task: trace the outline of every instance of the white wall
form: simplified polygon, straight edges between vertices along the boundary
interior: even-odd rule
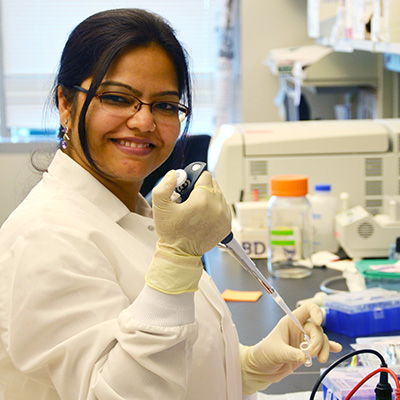
[[[241,48],[242,92],[242,118],[244,122],[280,121],[279,110],[274,104],[273,100],[278,90],[278,78],[272,74],[267,66],[263,65],[263,60],[268,54],[270,49],[289,47],[314,43],[313,39],[307,37],[307,0],[241,0]]]
[[[1,190],[0,201],[0,225],[4,222],[9,215],[24,198],[32,188],[41,178],[41,174],[33,166],[31,160],[31,156],[34,150],[33,146],[18,146],[19,150],[15,153],[15,144],[1,144],[2,148],[0,154],[0,186]],[[44,154],[39,154],[33,159],[40,161],[40,165],[47,165],[49,158],[48,152]],[[10,146],[14,146],[14,152],[8,152],[4,151],[10,148]],[[42,148],[48,149],[48,144]]]

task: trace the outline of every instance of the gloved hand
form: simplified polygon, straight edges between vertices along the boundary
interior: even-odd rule
[[[298,367],[306,362],[307,358],[305,354],[299,348],[300,344],[304,341],[304,334],[292,321],[288,316],[284,316],[279,322],[269,335],[254,346],[241,346],[240,352],[241,356],[243,391],[244,394],[251,394],[264,389],[272,383],[277,382],[294,371]],[[329,341],[327,337],[320,326],[322,322],[322,313],[319,307],[313,303],[309,302],[304,304],[293,312],[303,326],[311,340],[310,353],[312,357],[317,356],[320,362],[326,362],[329,356],[329,351],[336,352],[341,351],[342,346],[335,342]]]
[[[154,189],[152,194],[153,206],[153,216],[158,237],[157,248],[146,276],[146,281],[149,286],[166,293],[183,293],[197,290],[199,280],[202,273],[201,256],[212,248],[228,235],[231,230],[231,215],[230,208],[219,188],[217,183],[207,171],[202,173],[189,197],[185,202],[177,204],[170,199],[176,183],[176,171],[172,170],[168,172],[158,185]]]

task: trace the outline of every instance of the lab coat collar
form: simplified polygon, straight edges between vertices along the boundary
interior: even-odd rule
[[[122,218],[131,213],[124,203],[120,200],[91,174],[77,163],[71,158],[60,150],[58,150],[53,160],[48,169],[48,174],[60,180],[70,189],[75,190],[94,204],[116,222],[120,221]],[[151,209],[145,199],[138,193],[135,212],[146,217],[152,217]]]

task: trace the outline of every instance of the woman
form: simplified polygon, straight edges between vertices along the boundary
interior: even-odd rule
[[[208,172],[203,173],[186,203],[176,204],[170,200],[176,180],[176,172],[170,171],[153,192],[153,213],[139,193],[143,179],[168,158],[180,131],[180,124],[186,117],[185,134],[188,128],[191,101],[190,82],[185,53],[168,24],[158,16],[138,9],[122,9],[103,12],[88,18],[71,33],[63,52],[54,93],[60,116],[61,145],[43,178],[3,226],[0,235],[0,319],[1,323],[0,380],[4,399],[228,399],[242,399],[242,393],[251,394],[282,378],[305,361],[305,356],[298,348],[302,333],[284,317],[268,337],[253,347],[240,346],[228,309],[207,274],[203,272],[200,257],[230,232],[230,211],[216,183]],[[326,362],[330,350],[339,351],[340,346],[327,340],[320,327],[321,316],[317,307],[308,305],[295,312],[312,339],[311,354]]]

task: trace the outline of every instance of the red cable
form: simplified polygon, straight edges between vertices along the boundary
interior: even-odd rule
[[[395,400],[400,400],[400,384],[399,379],[395,373],[391,370],[387,368],[381,367],[372,372],[362,379],[352,390],[346,397],[345,400],[349,400],[360,387],[373,376],[377,374],[379,372],[386,372],[390,374],[393,378],[395,382],[396,386],[395,393]]]

